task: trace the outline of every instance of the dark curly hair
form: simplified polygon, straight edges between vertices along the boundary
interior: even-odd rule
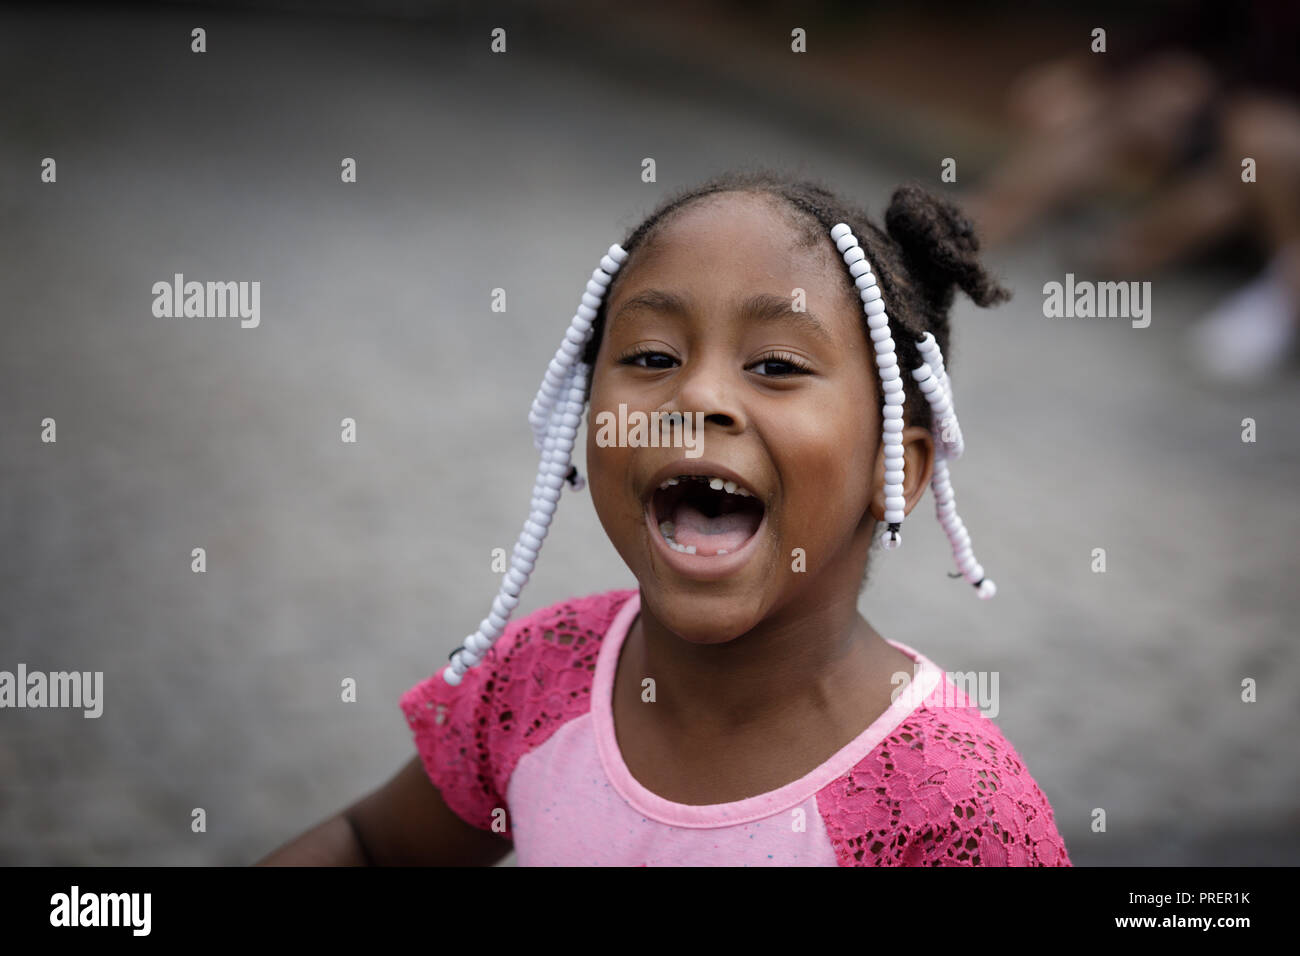
[[[885,230],[871,222],[866,212],[815,180],[801,179],[769,168],[747,167],[727,172],[669,196],[619,244],[629,254],[598,309],[582,360],[593,367],[603,335],[607,306],[622,275],[626,274],[639,249],[650,245],[665,225],[678,213],[706,197],[729,192],[760,193],[784,202],[800,249],[824,244],[837,261],[842,261],[829,232],[839,221],[848,224],[867,256],[880,286],[892,327],[911,333],[894,337],[900,369],[910,370],[922,363],[915,340],[929,330],[943,353],[946,367],[951,368],[948,315],[958,288],[982,307],[1009,300],[1011,294],[992,279],[978,261],[979,244],[969,219],[951,202],[933,195],[916,183],[897,187],[885,212]],[[910,388],[903,413],[909,424],[931,427],[930,405],[916,388]],[[846,294],[860,306],[858,292],[846,267],[839,270]],[[883,385],[877,380],[878,400],[884,405]],[[861,314],[864,335],[868,332],[865,314]]]

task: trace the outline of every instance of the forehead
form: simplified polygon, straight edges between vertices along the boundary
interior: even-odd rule
[[[816,236],[821,225],[796,219],[797,213],[777,198],[764,194],[733,192],[708,196],[677,212],[654,231],[635,252],[612,297],[611,308],[648,285],[681,290],[695,298],[718,301],[761,290],[789,298],[795,288],[803,288],[810,299],[818,299],[824,311],[842,311],[856,305],[847,271],[828,234],[807,245],[809,231]]]

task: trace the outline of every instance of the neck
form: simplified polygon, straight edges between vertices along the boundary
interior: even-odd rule
[[[639,683],[642,676],[654,677],[656,684],[656,708],[662,708],[661,717],[687,734],[717,734],[784,724],[800,715],[831,712],[836,701],[845,701],[838,688],[863,687],[882,660],[879,653],[888,646],[856,609],[856,596],[831,603],[801,602],[764,618],[759,625],[732,640],[716,644],[697,644],[685,640],[659,622],[642,602],[641,612],[628,635],[624,662]]]

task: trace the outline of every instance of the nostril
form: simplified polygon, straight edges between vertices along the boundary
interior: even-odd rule
[[[734,423],[734,419],[727,415],[720,413],[716,413],[705,416],[705,422],[711,421],[724,427],[731,427]]]

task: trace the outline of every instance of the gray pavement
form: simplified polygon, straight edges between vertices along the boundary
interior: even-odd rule
[[[658,89],[653,71],[590,72],[578,59],[515,48],[497,59],[431,23],[325,23],[202,12],[210,53],[187,52],[197,12],[79,16],[6,11],[0,35],[0,299],[0,535],[0,668],[104,670],[104,717],[54,710],[0,711],[0,862],[22,864],[245,864],[381,783],[414,752],[396,698],[437,666],[483,614],[496,586],[489,551],[510,545],[523,518],[536,462],[525,420],[529,402],[597,258],[669,190],[752,158],[805,168],[881,211],[894,184],[919,172],[896,158],[773,121],[761,104]],[[1072,270],[1050,239],[990,259],[1018,297],[994,312],[958,306],[951,368],[968,450],[952,471],[961,514],[1000,594],[986,603],[944,576],[950,559],[929,499],[908,523],[905,549],[879,557],[861,607],[881,633],[918,647],[947,670],[999,670],[1002,726],[1051,800],[1077,864],[1300,863],[1296,554],[1297,381],[1232,393],[1195,381],[1178,357],[1185,325],[1229,288],[1224,274],[1157,276],[1151,327],[1104,319],[1044,319],[1040,287]],[[583,495],[567,496],[522,608],[632,583]],[[150,286],[179,272],[196,279],[260,279],[262,325],[242,330],[235,319],[155,319]],[[359,184],[338,183],[340,157],[358,158]],[[37,182],[42,157],[58,158],[58,185]],[[640,158],[657,158],[659,183],[640,183]],[[508,289],[508,313],[489,311],[490,289]],[[342,418],[357,420],[358,444],[339,442]],[[1240,702],[1242,678],[1258,679],[1258,703]],[[1256,418],[1260,440],[1242,444],[1240,419]],[[39,442],[44,417],[57,419],[57,444]],[[189,571],[195,546],[207,548],[207,574]],[[1107,573],[1089,571],[1094,547],[1107,549]],[[357,679],[357,703],[339,700],[343,678]],[[1089,830],[1094,807],[1107,810],[1106,833]],[[206,810],[207,832],[191,832],[191,810]]]

